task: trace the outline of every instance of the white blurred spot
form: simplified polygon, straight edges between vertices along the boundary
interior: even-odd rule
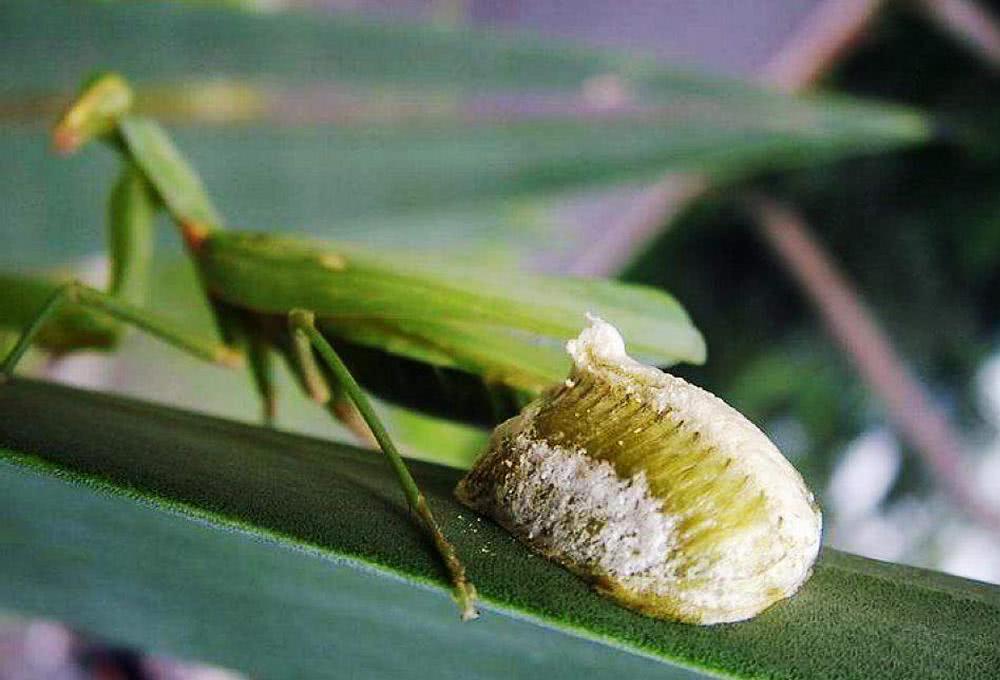
[[[943,571],[968,578],[995,583],[1000,582],[1000,543],[986,531],[972,526],[960,526],[942,532],[942,556],[940,567]]]
[[[834,517],[828,525],[827,537],[831,546],[871,558],[895,562],[912,560],[914,548],[925,542],[940,520],[941,514],[935,504],[912,498],[906,498],[892,504],[885,513],[874,513],[846,521]]]
[[[51,363],[45,371],[45,375],[49,380],[87,389],[105,389],[112,386],[109,357],[95,352],[78,352],[63,357]]]
[[[109,258],[105,255],[96,254],[87,257],[78,262],[72,269],[75,277],[82,282],[88,285],[102,290],[106,287],[109,278],[110,264]]]
[[[982,415],[993,424],[1000,428],[1000,353],[996,353],[982,364],[976,375],[976,384]]]
[[[863,555],[870,558],[888,561],[896,561],[906,550],[909,542],[894,521],[883,515],[874,515],[838,528],[836,548]]]
[[[35,677],[41,677],[47,673],[53,673],[69,663],[73,647],[73,637],[69,630],[60,624],[46,621],[32,621],[26,628],[23,640],[23,653],[31,671],[39,674]]]
[[[866,431],[847,446],[831,476],[826,495],[828,508],[842,521],[850,521],[873,513],[889,492],[898,474],[902,462],[898,443],[894,436],[884,429]]]
[[[982,453],[982,455],[975,468],[974,482],[977,497],[992,505],[1000,511],[1000,437],[995,437]]]
[[[619,75],[611,74],[594,75],[582,83],[582,96],[587,103],[599,110],[610,110],[624,107],[632,101],[632,97],[626,84]]]

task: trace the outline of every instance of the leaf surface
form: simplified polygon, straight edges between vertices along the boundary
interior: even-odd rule
[[[59,617],[122,641],[229,665],[268,677],[342,677],[345,673],[406,676],[415,663],[439,677],[577,676],[588,668],[640,677],[692,677],[676,665],[733,677],[808,678],[926,678],[991,677],[1000,665],[995,633],[1000,622],[1000,588],[826,550],[802,592],[747,623],[698,628],[652,620],[627,611],[592,593],[581,580],[527,550],[490,522],[473,517],[450,497],[458,472],[416,463],[414,473],[468,565],[486,606],[481,621],[459,624],[432,551],[409,518],[387,467],[373,453],[122,399],[18,379],[0,388],[0,447],[4,560],[0,561],[0,604],[20,611]]]

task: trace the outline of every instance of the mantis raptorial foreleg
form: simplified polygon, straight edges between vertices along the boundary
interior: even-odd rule
[[[226,366],[237,367],[243,364],[243,354],[228,346],[206,340],[174,327],[172,323],[163,320],[148,312],[123,301],[77,282],[70,282],[59,287],[44,304],[35,317],[23,330],[17,342],[0,365],[0,379],[11,375],[18,362],[46,323],[67,303],[103,313],[117,321],[134,326],[165,342],[201,359]]]
[[[354,403],[378,444],[385,454],[405,494],[411,510],[415,512],[430,535],[447,568],[452,582],[454,596],[459,605],[464,621],[478,617],[474,604],[476,597],[475,588],[467,578],[464,567],[451,543],[444,537],[424,497],[366,396],[333,348],[315,326],[315,315],[307,310],[294,310],[289,313],[289,326],[298,343],[306,342],[313,347],[327,365],[341,387]]]
[[[111,193],[108,209],[108,253],[110,264],[109,294],[134,305],[140,305],[145,302],[149,281],[154,239],[153,225],[157,207],[157,198],[140,170],[130,163],[125,163],[120,175]]]
[[[126,82],[116,74],[106,74],[92,80],[58,123],[54,132],[55,145],[67,154],[96,138],[108,141],[120,154],[153,205],[149,212],[162,208],[180,228],[190,248],[210,232],[221,228],[222,220],[197,175],[157,123],[130,115],[133,94]],[[234,318],[215,304],[215,317],[224,340],[243,349],[247,355],[254,385],[261,399],[264,424],[272,425],[275,419],[276,401],[272,371],[273,353],[267,343],[236,314]],[[297,372],[311,397],[322,404],[363,443],[375,444],[352,404],[337,388],[325,387],[325,381],[317,367],[302,363]],[[140,244],[139,239],[128,239],[129,231],[116,239],[113,231],[112,246],[113,272],[117,263],[136,268],[148,260],[148,253],[115,248],[117,242],[131,245]],[[123,189],[116,189],[115,196],[129,197]],[[112,199],[112,218],[119,202]],[[131,215],[138,222],[140,215]]]

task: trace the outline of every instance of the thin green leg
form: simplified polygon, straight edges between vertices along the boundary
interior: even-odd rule
[[[301,333],[292,333],[292,339],[291,355],[295,369],[299,375],[305,388],[311,399],[320,404],[326,405],[331,400],[331,390],[315,359],[309,337]]]
[[[290,354],[291,364],[307,392],[314,401],[325,406],[328,410],[344,427],[348,429],[360,444],[373,448],[378,447],[378,442],[354,405],[339,385],[331,386],[328,382],[316,360],[309,337],[301,333],[292,333],[292,341]]]
[[[15,345],[0,365],[0,380],[10,376],[19,361],[47,321],[66,303],[97,309],[120,322],[133,325],[159,339],[201,359],[228,366],[240,366],[243,362],[243,355],[232,348],[196,337],[175,328],[171,323],[158,319],[148,312],[77,282],[71,282],[57,289],[43,306],[34,319],[26,326]]]
[[[247,353],[252,379],[262,403],[262,418],[265,426],[274,428],[276,415],[276,391],[273,372],[273,358],[271,348],[264,340],[256,336],[250,336],[247,342]]]
[[[316,328],[314,313],[303,310],[292,310],[289,315],[289,323],[292,333],[307,338],[327,364],[342,388],[355,404],[387,458],[402,488],[411,509],[419,516],[432,539],[450,575],[453,587],[453,595],[460,607],[463,620],[470,620],[478,616],[475,606],[476,592],[474,586],[467,578],[464,567],[451,543],[444,537],[424,497],[368,399],[333,348]]]

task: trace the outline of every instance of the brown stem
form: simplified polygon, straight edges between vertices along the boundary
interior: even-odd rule
[[[921,0],[921,4],[932,19],[946,31],[956,37],[968,46],[995,69],[1000,68],[1000,27],[996,18],[980,5],[972,0]]]
[[[808,88],[842,56],[856,40],[881,5],[884,0],[824,0],[805,18],[783,46],[762,69],[756,78],[761,82],[782,91],[793,92]],[[605,231],[602,237],[586,247],[567,268],[570,273],[586,276],[608,275],[621,270],[673,220],[689,203],[703,194],[710,184],[706,177],[694,174],[670,173],[644,191],[633,209],[628,211]]]
[[[841,56],[848,51],[883,4],[884,0],[827,0],[818,5],[802,22],[786,43],[764,67],[758,77],[759,81],[784,91],[795,92],[809,87],[819,80]]]
[[[822,317],[830,333],[855,365],[860,375],[884,404],[889,419],[930,468],[956,503],[972,517],[995,530],[1000,530],[1000,515],[973,496],[962,460],[959,435],[953,429],[947,417],[931,400],[924,389],[910,372],[873,316],[864,306],[858,294],[811,234],[804,220],[789,207],[767,197],[757,196],[752,199],[750,207],[758,222],[761,235],[780,257],[785,266]]]

